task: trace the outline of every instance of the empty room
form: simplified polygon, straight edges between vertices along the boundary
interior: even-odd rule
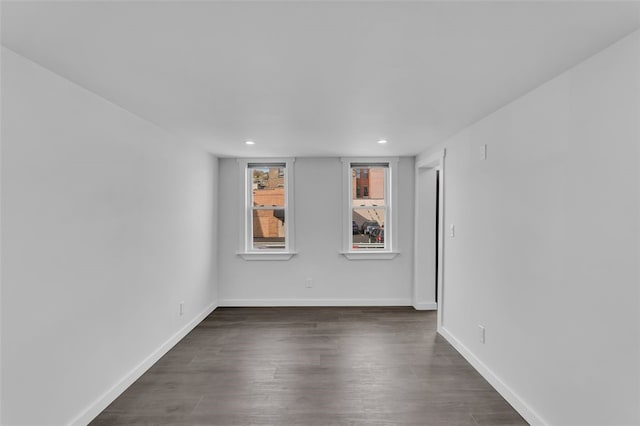
[[[154,1],[0,1],[1,80],[0,150],[0,422],[3,426],[212,425],[640,426],[640,1]]]

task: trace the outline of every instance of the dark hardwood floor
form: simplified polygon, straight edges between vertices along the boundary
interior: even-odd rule
[[[527,424],[497,392],[441,337],[436,334],[436,312],[418,311],[405,307],[366,308],[219,308],[198,326],[94,420],[91,425],[441,425],[523,425]]]

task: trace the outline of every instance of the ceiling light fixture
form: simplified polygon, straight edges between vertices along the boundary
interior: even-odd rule
[[[256,143],[253,141],[247,140],[249,141],[245,141],[245,144],[248,145],[253,145]]]
[[[387,142],[387,140],[378,140],[377,143],[380,144],[386,144]]]

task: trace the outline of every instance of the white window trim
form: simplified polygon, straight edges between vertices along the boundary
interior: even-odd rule
[[[394,258],[398,255],[397,232],[398,228],[396,215],[397,205],[397,173],[398,157],[341,157],[343,168],[343,210],[342,249],[341,254],[350,260],[389,260]],[[351,163],[388,163],[388,170],[385,184],[386,220],[387,227],[385,231],[386,236],[391,236],[386,240],[387,248],[379,250],[353,250],[352,241],[352,188]]]
[[[246,260],[289,260],[296,254],[295,247],[295,218],[293,197],[294,189],[293,175],[295,158],[243,158],[238,160],[239,179],[240,185],[239,192],[244,195],[240,197],[239,216],[242,217],[241,232],[239,232],[239,249],[236,254]],[[285,231],[285,249],[253,249],[252,236],[252,217],[253,211],[251,207],[252,200],[251,193],[252,183],[248,165],[254,163],[285,163],[285,206],[284,204],[286,222]]]

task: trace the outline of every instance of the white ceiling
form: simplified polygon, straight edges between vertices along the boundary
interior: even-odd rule
[[[640,27],[640,2],[629,2],[343,2],[259,1],[195,2],[2,2],[2,42],[5,46],[171,132],[222,156],[248,156],[413,155],[481,118]],[[256,141],[256,146],[245,146],[247,138]],[[376,144],[377,139],[388,139],[388,145]]]

